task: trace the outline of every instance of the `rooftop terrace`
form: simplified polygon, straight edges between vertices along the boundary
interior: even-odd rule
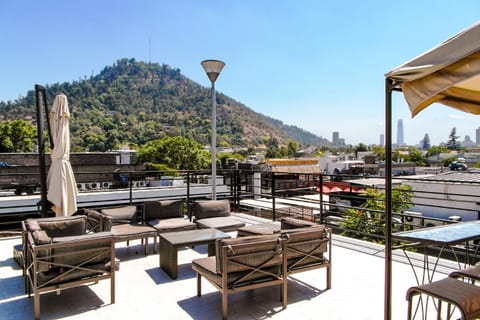
[[[196,278],[191,266],[192,259],[207,256],[207,245],[184,249],[179,252],[179,278],[173,281],[159,266],[159,254],[143,255],[140,241],[134,242],[127,248],[124,243],[117,243],[116,255],[121,261],[120,269],[116,274],[116,304],[110,304],[109,281],[101,281],[95,285],[79,287],[62,291],[59,295],[48,293],[41,295],[41,319],[211,319],[219,319],[221,315],[221,294],[206,281],[202,281],[202,297],[196,297]],[[282,311],[278,289],[270,287],[237,293],[229,296],[229,319],[347,319],[368,320],[384,318],[384,271],[383,246],[334,235],[332,253],[332,289],[326,290],[324,268],[298,273],[288,278],[288,307]],[[33,318],[33,299],[24,294],[24,285],[21,268],[13,260],[13,246],[21,243],[21,236],[0,237],[0,319],[24,319]],[[392,319],[405,319],[407,313],[406,290],[416,284],[413,272],[401,251],[393,251]],[[442,261],[436,274],[437,278],[445,277],[455,266],[448,261]],[[424,256],[414,254],[415,260],[419,265]]]

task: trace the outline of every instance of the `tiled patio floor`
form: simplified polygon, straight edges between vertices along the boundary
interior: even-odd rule
[[[207,281],[203,281],[203,296],[196,297],[196,278],[190,263],[193,258],[206,256],[207,246],[198,246],[193,249],[184,249],[179,252],[179,278],[173,281],[159,267],[159,254],[143,255],[139,242],[134,242],[128,249],[121,243],[117,245],[117,255],[121,262],[120,271],[116,273],[116,303],[111,306],[109,294],[109,281],[102,281],[95,285],[76,288],[62,291],[60,295],[49,293],[41,295],[41,319],[133,319],[137,320],[150,319],[205,319],[212,320],[221,318],[221,295]],[[372,245],[338,236],[334,236],[333,249],[332,289],[326,290],[325,269],[320,269],[296,274],[290,278],[288,285],[288,307],[282,311],[278,290],[271,287],[229,295],[229,319],[290,319],[375,320],[384,318],[384,263],[382,247]],[[0,238],[0,319],[33,319],[33,299],[24,294],[22,271],[14,262],[12,253],[14,245],[21,243],[21,237]],[[409,264],[396,261],[393,268],[392,319],[406,319],[407,305],[405,299],[406,290],[416,282]],[[445,277],[445,273],[437,273],[437,277]]]

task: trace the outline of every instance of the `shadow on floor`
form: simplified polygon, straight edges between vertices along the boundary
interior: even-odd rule
[[[180,281],[190,279],[196,277],[196,273],[193,271],[191,263],[186,263],[178,265],[178,275],[176,280],[173,280],[164,270],[159,267],[157,267],[145,270],[146,272],[154,282],[157,285],[168,283],[175,281]]]
[[[74,315],[80,315],[85,312],[102,307],[108,303],[99,298],[95,292],[85,285],[69,289],[62,290],[59,296],[54,292],[40,294],[40,311],[41,319],[57,319]],[[20,309],[23,315],[26,312],[31,315],[29,318],[33,318],[33,313],[34,303],[33,296],[22,295],[15,299],[0,301],[0,313],[2,319],[18,319],[18,313]]]
[[[280,295],[280,286],[276,287],[268,287],[234,293],[228,296],[228,319],[265,319],[283,311]],[[221,293],[218,291],[203,294],[199,297],[195,296],[179,301],[178,302],[179,306],[194,319],[205,320],[221,318]],[[326,291],[317,288],[295,278],[289,278],[288,283],[288,302],[287,307],[295,303],[312,299],[317,296]],[[202,285],[206,285],[207,280],[202,279]]]

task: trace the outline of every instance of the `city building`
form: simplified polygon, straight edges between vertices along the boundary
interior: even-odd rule
[[[463,142],[462,141],[462,146],[465,147],[471,147],[475,146],[475,142],[472,141],[469,135],[466,135]]]
[[[339,132],[333,132],[332,137],[332,142],[334,146],[339,145]]]
[[[397,146],[399,147],[404,145],[404,137],[403,120],[401,119],[399,119],[397,125]]]

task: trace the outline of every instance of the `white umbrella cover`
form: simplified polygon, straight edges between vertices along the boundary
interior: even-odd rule
[[[52,209],[56,214],[56,216],[69,216],[77,211],[76,198],[78,191],[72,168],[69,160],[70,144],[69,119],[70,115],[67,97],[63,94],[59,94],[55,98],[51,112],[49,117],[52,139],[54,147],[51,151],[51,163],[47,178],[47,198],[53,205]]]

